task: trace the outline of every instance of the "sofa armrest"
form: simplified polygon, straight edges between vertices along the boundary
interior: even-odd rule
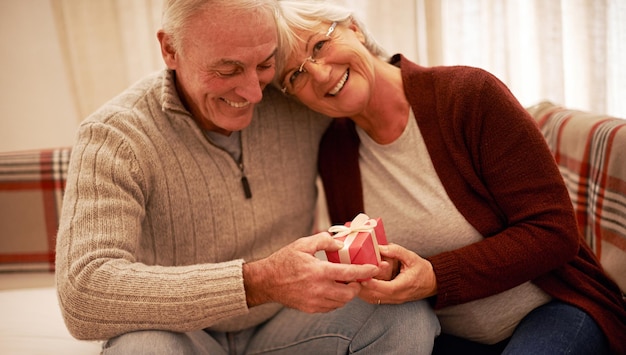
[[[599,258],[607,273],[613,277],[622,290],[626,292],[626,120],[599,114],[568,109],[549,102],[543,102],[528,108],[528,111],[538,124],[555,158],[568,189],[574,207],[579,228],[586,241]]]
[[[46,270],[50,271],[54,270],[54,257],[56,237],[71,148],[61,148],[0,153],[0,236],[0,271]]]

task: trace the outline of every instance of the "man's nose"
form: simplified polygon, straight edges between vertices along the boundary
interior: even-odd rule
[[[243,76],[243,80],[236,90],[236,93],[244,98],[253,104],[256,104],[260,102],[262,98],[262,91],[269,81],[264,82],[259,76],[257,72],[249,72]]]

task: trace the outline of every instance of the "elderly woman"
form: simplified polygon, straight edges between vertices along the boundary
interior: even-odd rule
[[[483,70],[464,66],[423,68],[398,54],[388,59],[351,11],[323,1],[280,1],[285,22],[281,38],[285,56],[284,67],[278,68],[276,83],[286,93],[318,112],[335,118],[320,146],[319,167],[324,184],[331,220],[340,224],[361,212],[383,219],[391,245],[380,250],[390,262],[378,279],[364,282],[360,297],[370,303],[399,304],[428,298],[439,317],[443,334],[436,340],[435,353],[466,353],[474,349],[480,353],[567,354],[625,353],[626,307],[618,287],[602,270],[597,259],[579,236],[572,207],[565,185],[545,141],[527,113],[503,83]]]

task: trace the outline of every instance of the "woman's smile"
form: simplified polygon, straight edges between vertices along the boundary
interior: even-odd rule
[[[328,93],[329,96],[334,96],[338,94],[343,88],[349,77],[349,69],[347,69],[343,76],[341,78],[339,82]]]

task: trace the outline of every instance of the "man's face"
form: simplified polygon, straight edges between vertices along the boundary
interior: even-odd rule
[[[182,42],[182,51],[175,53],[169,44],[168,36],[159,32],[159,37],[164,59],[169,68],[176,71],[177,88],[185,105],[203,129],[228,134],[233,131],[241,130],[249,125],[253,115],[254,105],[262,99],[262,91],[273,78],[275,71],[275,55],[277,44],[277,38],[275,20],[271,14],[259,11],[234,14],[227,14],[211,9],[193,17],[185,31]]]

